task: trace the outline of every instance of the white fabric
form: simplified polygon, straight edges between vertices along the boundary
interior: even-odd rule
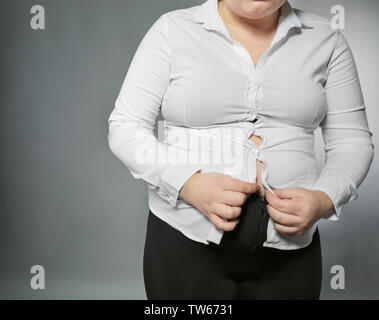
[[[168,12],[159,17],[144,36],[132,60],[109,120],[109,144],[112,151],[128,168],[133,176],[148,183],[149,206],[153,213],[191,239],[208,244],[212,241],[218,245],[224,232],[217,229],[201,212],[178,197],[180,189],[195,171],[225,173],[242,180],[256,182],[256,159],[263,161],[262,182],[269,193],[277,188],[300,187],[324,191],[333,201],[336,212],[330,219],[337,220],[344,205],[357,198],[357,189],[365,177],[372,162],[374,146],[368,126],[364,102],[355,63],[350,48],[341,32],[331,28],[327,19],[291,7],[287,1],[282,8],[278,29],[270,47],[260,59],[256,69],[247,50],[230,36],[219,14],[216,0],[208,0],[200,5]],[[283,249],[295,249],[307,246],[311,242],[317,223],[299,238],[286,237],[276,231],[270,218],[265,246]],[[317,169],[314,147],[314,129],[322,128],[327,161],[320,174]],[[155,120],[160,111],[164,117],[164,139],[154,137]],[[253,133],[262,137],[262,144],[257,147],[248,137]]]

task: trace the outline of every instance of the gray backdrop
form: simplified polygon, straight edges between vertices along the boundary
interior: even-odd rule
[[[146,187],[144,183],[133,179],[126,168],[109,150],[107,139],[107,120],[134,52],[146,31],[161,13],[199,4],[203,1],[167,0],[154,1],[102,0],[2,0],[0,13],[1,33],[1,109],[0,141],[1,145],[0,262],[0,298],[63,299],[145,299],[142,269],[142,259],[148,209]],[[378,202],[378,162],[375,158],[369,175],[359,189],[359,199],[346,206],[340,222],[323,222],[321,226],[324,272],[323,299],[379,298]],[[378,57],[379,0],[290,1],[293,6],[329,17],[332,4],[343,4],[346,10],[346,28],[343,32],[351,45],[357,62],[375,145],[379,145],[377,124],[379,93],[377,89]],[[30,8],[35,4],[42,4],[46,11],[46,30],[32,30],[30,26]],[[46,272],[46,290],[32,290],[30,286],[30,268],[34,265],[43,265]],[[346,290],[332,290],[330,284],[332,265],[343,265],[346,272]],[[319,130],[317,151],[321,150]]]

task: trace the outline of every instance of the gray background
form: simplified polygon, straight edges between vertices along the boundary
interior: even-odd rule
[[[167,0],[154,1],[90,0],[51,0],[47,1],[1,0],[1,35],[1,94],[0,141],[1,145],[0,259],[0,298],[35,299],[145,299],[142,269],[142,258],[148,208],[146,187],[143,182],[132,179],[126,167],[109,151],[107,139],[107,120],[134,52],[148,28],[164,12],[199,4],[203,1]],[[378,162],[375,158],[368,176],[359,189],[359,199],[346,206],[339,222],[322,222],[321,229],[324,268],[323,299],[348,299],[379,298],[378,202]],[[377,124],[379,93],[377,89],[378,57],[379,0],[345,1],[300,1],[291,1],[292,5],[327,17],[331,17],[330,8],[333,4],[343,4],[346,10],[346,27],[343,31],[353,50],[358,67],[375,145],[379,145]],[[46,12],[46,30],[35,31],[30,28],[30,8],[35,4],[44,5]],[[30,286],[30,267],[37,264],[44,265],[46,273],[46,290],[32,290]],[[330,268],[336,264],[344,266],[346,273],[346,290],[332,290],[330,286]],[[318,153],[322,147],[318,130]]]

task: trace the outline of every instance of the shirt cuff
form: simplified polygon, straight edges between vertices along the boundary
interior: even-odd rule
[[[351,185],[350,186],[340,182],[333,179],[335,181],[330,180],[326,181],[320,179],[316,183],[310,190],[317,190],[322,191],[327,194],[332,201],[334,206],[335,212],[329,217],[325,220],[335,221],[339,220],[339,217],[345,204],[357,198],[358,196],[356,188]]]
[[[176,207],[179,199],[179,193],[181,189],[188,179],[196,172],[202,169],[202,165],[185,165],[172,165],[168,168],[165,171],[161,176],[159,188],[157,194],[169,203],[172,207]]]

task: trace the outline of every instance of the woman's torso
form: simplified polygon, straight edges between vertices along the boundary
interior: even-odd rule
[[[257,182],[257,160],[263,163],[261,175],[263,185],[269,192],[276,188],[295,187],[311,188],[319,175],[314,150],[314,133],[327,112],[326,99],[323,86],[327,76],[327,68],[334,44],[333,33],[326,19],[285,6],[275,37],[270,47],[260,59],[256,69],[247,50],[230,37],[217,12],[217,0],[209,0],[202,5],[165,13],[169,26],[167,31],[170,46],[171,80],[162,100],[161,111],[164,121],[164,137],[159,140],[176,148],[181,153],[183,162],[202,163],[202,172],[219,172],[250,182]],[[149,204],[152,211],[191,238],[200,241],[219,242],[223,232],[215,229],[203,215],[184,201],[179,199],[177,209],[170,208],[153,191],[149,189]],[[301,248],[309,244],[317,224],[311,227],[302,237],[291,239],[281,236],[274,228],[270,218],[265,246],[287,249]],[[248,138],[253,134],[261,137],[262,141],[259,146]],[[203,233],[208,233],[207,240],[201,239]]]
[[[228,128],[234,129],[233,146],[228,146],[223,153],[231,153],[229,149],[235,150],[235,161],[240,162],[241,154],[250,155],[250,160],[258,159],[262,160],[267,180],[262,180],[267,189],[294,186],[309,187],[317,177],[318,172],[313,150],[314,144],[314,130],[318,127],[326,112],[326,102],[323,86],[326,77],[327,63],[333,48],[330,27],[306,27],[286,29],[285,22],[280,25],[272,45],[260,59],[256,69],[247,50],[237,42],[224,33],[204,28],[202,24],[196,22],[196,12],[194,8],[188,8],[169,13],[170,26],[171,66],[171,81],[163,98],[161,110],[166,125],[165,140],[169,144],[179,140],[174,133],[179,131],[186,132],[188,139],[195,133],[216,142],[229,143]],[[203,170],[222,172],[228,166],[207,160],[208,169]],[[241,168],[241,172],[233,175],[247,180],[256,179],[256,174],[248,176],[246,168]],[[247,141],[252,133],[263,138],[258,148],[256,144]],[[205,152],[216,153],[208,143],[198,147]],[[245,150],[236,151],[239,145],[243,145]],[[182,139],[177,145],[184,148]],[[239,134],[237,130],[243,130],[243,134]],[[256,166],[254,161],[248,166]],[[193,150],[188,144],[187,150]],[[252,173],[256,168],[249,169]]]

